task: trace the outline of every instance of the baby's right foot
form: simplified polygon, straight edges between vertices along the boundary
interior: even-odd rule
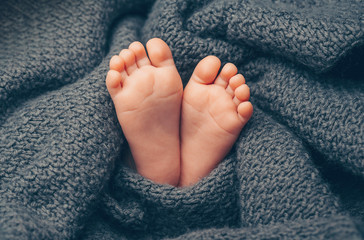
[[[107,75],[106,82],[107,87],[113,101],[120,125],[129,144],[135,163],[138,172],[142,175],[158,183],[177,185],[178,183],[180,171],[180,143],[179,136],[180,114],[180,109],[183,90],[182,82],[173,60],[171,52],[167,44],[160,39],[152,39],[147,42],[148,57],[143,45],[139,42],[135,42],[130,45],[128,49],[122,50],[119,56],[114,56],[110,61],[110,70]]]
[[[225,65],[216,79],[221,63],[217,57],[212,56],[208,56],[198,63],[190,80],[184,91],[182,107],[181,122],[181,176],[179,186],[185,186],[193,184],[209,174],[226,155],[230,150],[243,127],[251,117],[253,110],[252,104],[248,101],[250,96],[248,87],[245,83],[245,79],[241,74],[237,74],[237,68],[231,63]]]

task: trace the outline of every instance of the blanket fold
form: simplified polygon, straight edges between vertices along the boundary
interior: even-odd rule
[[[363,26],[362,11],[364,4],[359,1],[351,3],[349,10],[349,3],[332,2],[328,1],[317,2],[309,6],[293,6],[298,3],[277,4],[273,2],[260,3],[253,1],[215,1],[206,7],[201,7],[201,11],[198,11],[188,18],[186,25],[188,30],[204,37],[221,37],[245,46],[247,45],[258,51],[262,52],[266,55],[278,55],[311,68],[318,72],[323,72],[333,67],[341,57],[354,47],[363,44]],[[350,11],[351,15],[345,14],[345,10]]]
[[[282,0],[256,1],[221,0],[111,1],[22,1],[1,1],[0,11],[0,239],[261,239],[364,239],[364,150],[363,146],[364,120],[363,52],[364,46],[364,1],[286,1]],[[125,164],[127,143],[120,127],[104,82],[110,58],[134,41],[145,42],[152,37],[159,37],[168,43],[185,86],[197,62],[207,55],[216,55],[224,63],[233,62],[245,77],[251,90],[251,100],[254,106],[254,115],[245,127],[231,151],[209,175],[193,186],[181,188],[157,184],[139,175]]]

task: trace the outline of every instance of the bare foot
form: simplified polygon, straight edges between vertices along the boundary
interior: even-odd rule
[[[183,92],[183,88],[180,76],[175,66],[170,49],[165,42],[160,39],[155,38],[148,41],[147,47],[149,59],[143,45],[139,42],[133,42],[128,49],[122,50],[118,56],[113,56],[110,62],[110,70],[107,75],[106,82],[107,87],[113,101],[120,125],[129,144],[135,163],[138,172],[145,177],[150,179],[158,183],[174,185],[178,184],[180,169],[180,146],[179,133],[181,101]]]
[[[226,64],[217,78],[216,77],[221,65],[220,60],[216,57],[212,56],[208,56],[198,63],[190,80],[184,91],[182,107],[181,122],[181,176],[179,186],[185,186],[193,184],[209,174],[226,155],[230,150],[239,135],[241,130],[251,117],[253,110],[252,104],[248,101],[250,97],[249,87],[245,83],[245,79],[241,74],[237,74],[237,70],[236,66],[230,63]]]

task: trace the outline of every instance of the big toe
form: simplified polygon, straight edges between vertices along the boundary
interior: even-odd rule
[[[174,63],[172,54],[170,49],[166,43],[162,40],[158,38],[154,38],[150,40],[149,40],[146,45],[149,57],[152,64],[156,67],[174,66]]]
[[[191,79],[201,84],[209,84],[213,82],[214,82],[221,65],[221,61],[217,57],[213,56],[207,56],[198,63],[194,71]]]

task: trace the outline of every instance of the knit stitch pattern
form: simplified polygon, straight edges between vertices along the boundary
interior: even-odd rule
[[[271,0],[266,1],[212,0],[139,0],[63,1],[4,0],[0,4],[0,239],[364,239],[364,81],[364,1],[315,0],[301,1]],[[125,164],[128,146],[116,117],[112,102],[105,86],[105,79],[110,58],[134,41],[145,42],[154,37],[159,37],[168,43],[185,86],[196,64],[207,55],[216,55],[224,63],[233,62],[245,77],[251,90],[251,101],[255,107],[253,117],[244,128],[232,150],[212,172],[193,186],[181,188],[157,184],[139,175]]]

